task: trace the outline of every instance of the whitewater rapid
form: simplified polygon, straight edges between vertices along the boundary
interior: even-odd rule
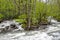
[[[47,33],[38,31],[33,31],[29,32],[24,32],[12,33],[0,34],[0,40],[52,40],[53,36],[48,36]]]
[[[41,30],[29,31],[15,31],[15,30],[11,32],[3,33],[0,34],[0,40],[60,40],[60,23],[56,21],[53,20],[52,25],[47,25],[48,28],[44,29],[45,30]],[[18,29],[21,29],[21,25],[20,28]],[[58,23],[58,24],[57,25],[57,23]]]
[[[0,34],[0,40],[59,40],[60,38],[60,31],[55,31],[55,28],[57,30],[59,28],[53,27],[48,28],[50,29],[45,29],[48,31],[42,30],[44,31],[39,30],[35,31],[21,31],[23,32],[19,31],[13,32],[4,33]],[[54,30],[53,32],[51,31]]]

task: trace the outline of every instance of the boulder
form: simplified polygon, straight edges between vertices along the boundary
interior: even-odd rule
[[[0,32],[7,31],[11,31],[15,29],[22,30],[23,30],[22,25],[20,23],[13,21],[2,21],[4,22],[0,23]]]

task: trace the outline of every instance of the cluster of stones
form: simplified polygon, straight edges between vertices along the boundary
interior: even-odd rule
[[[12,21],[4,21],[0,23],[0,32],[11,31],[15,29],[23,30],[22,26],[21,28],[21,23],[15,22],[14,20]]]

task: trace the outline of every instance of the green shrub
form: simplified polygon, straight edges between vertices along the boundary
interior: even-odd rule
[[[4,17],[4,15],[0,14],[0,22],[2,22]]]
[[[1,13],[0,15],[0,19],[2,19],[4,17]]]
[[[24,19],[15,19],[16,22],[22,23],[22,27],[25,28],[26,26],[26,20]]]

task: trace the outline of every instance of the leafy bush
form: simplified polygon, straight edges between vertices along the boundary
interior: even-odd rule
[[[0,13],[0,19],[4,18],[3,17],[2,13],[1,15]]]
[[[0,22],[3,21],[4,15],[0,14]]]

